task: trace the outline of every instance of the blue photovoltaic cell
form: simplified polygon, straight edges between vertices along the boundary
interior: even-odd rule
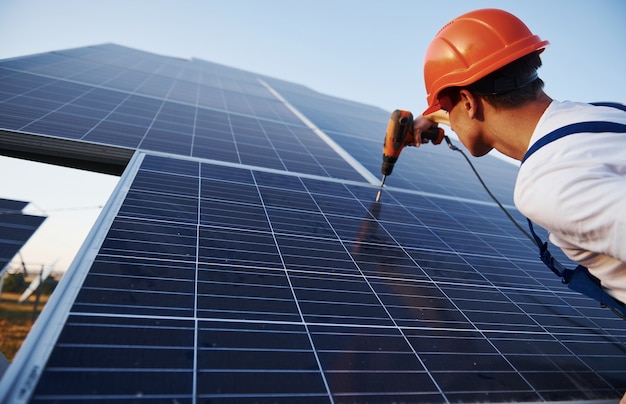
[[[538,259],[536,249],[487,196],[461,156],[444,146],[404,150],[379,204],[374,202],[377,190],[269,91],[268,85],[377,177],[380,168],[382,141],[389,114],[377,108],[319,94],[305,87],[199,60],[182,61],[110,44],[0,61],[0,126],[12,133],[32,133],[139,149],[122,178],[122,183],[87,249],[94,254],[78,259],[56,308],[49,304],[38,322],[43,330],[27,340],[45,340],[49,349],[26,343],[32,352],[20,352],[1,385],[10,397],[28,395],[31,402],[140,401],[187,402],[425,402],[616,401],[626,389],[626,328],[623,321],[587,298],[567,289]],[[477,168],[504,204],[511,206],[515,166],[487,157],[477,160]],[[511,207],[511,214],[522,223],[523,217]]]

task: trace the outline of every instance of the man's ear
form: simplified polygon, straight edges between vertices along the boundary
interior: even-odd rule
[[[462,89],[459,91],[461,108],[468,118],[473,119],[482,120],[482,103],[480,98],[475,96],[471,92],[466,89]]]

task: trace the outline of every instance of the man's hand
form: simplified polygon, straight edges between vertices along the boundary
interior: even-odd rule
[[[413,126],[413,133],[414,139],[413,146],[419,147],[423,143],[428,143],[430,140],[422,138],[422,132],[426,131],[432,127],[432,126],[436,126],[436,122],[426,118],[423,116],[419,116],[414,119]]]
[[[414,146],[419,147],[420,144],[424,143],[428,143],[428,140],[424,141],[422,140],[421,133],[427,130],[433,126],[437,124],[442,124],[446,125],[450,127],[451,126],[448,113],[443,110],[439,110],[435,112],[426,116],[419,116],[414,119]]]

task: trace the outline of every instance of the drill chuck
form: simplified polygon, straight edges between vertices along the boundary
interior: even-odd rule
[[[398,159],[398,157],[383,155],[383,161],[381,169],[382,175],[387,176],[391,174],[395,164]]]

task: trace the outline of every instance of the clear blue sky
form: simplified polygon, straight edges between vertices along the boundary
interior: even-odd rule
[[[0,0],[0,59],[109,42],[169,56],[204,59],[302,84],[320,92],[381,107],[390,111],[399,108],[421,111],[426,105],[421,73],[424,52],[436,32],[451,19],[473,9],[489,7],[501,8],[516,14],[537,34],[552,43],[542,56],[544,65],[540,71],[548,94],[558,100],[600,101],[604,100],[626,102],[626,23],[626,1],[620,0],[498,0],[452,0],[445,2],[414,0],[221,0],[117,0],[97,1],[75,0]],[[49,212],[50,222],[58,213],[54,209],[102,204],[115,179],[86,179],[82,176],[70,178],[70,182],[93,185],[94,200],[86,200],[71,186],[56,200],[50,201],[45,193],[35,193],[39,186],[25,181],[29,177],[42,178],[24,166],[16,170],[15,161],[0,159],[0,172],[18,172],[17,177],[9,181],[3,174],[0,178],[0,197],[30,200]],[[33,262],[52,262],[64,251],[79,248],[60,246],[46,255],[28,251]],[[49,230],[55,241],[66,240],[65,231]],[[70,260],[62,258],[58,267],[66,267]],[[96,208],[81,213],[97,214]],[[86,218],[76,220],[85,224]],[[57,174],[57,178],[69,176]]]

